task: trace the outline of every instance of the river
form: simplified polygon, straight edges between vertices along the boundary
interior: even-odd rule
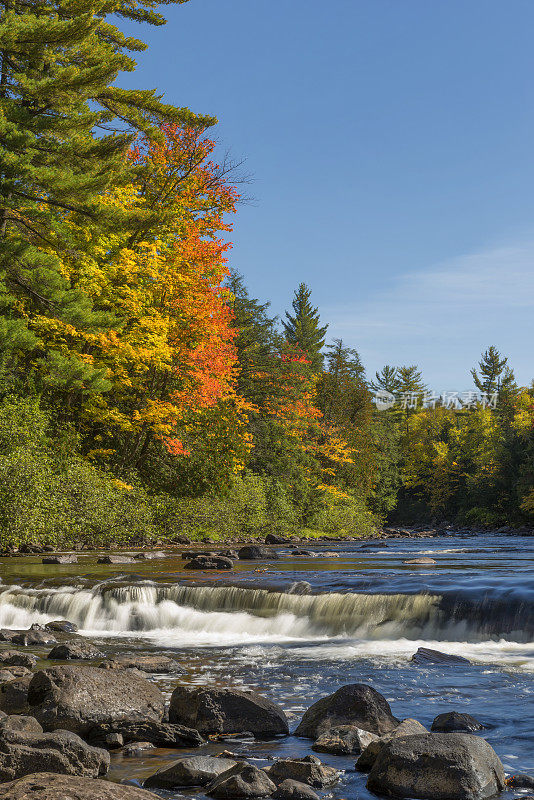
[[[82,633],[109,652],[142,652],[173,654],[183,674],[153,677],[168,695],[177,681],[255,689],[283,705],[293,729],[304,712],[315,700],[347,683],[369,683],[387,698],[396,717],[414,717],[428,727],[437,714],[452,710],[470,713],[487,727],[483,733],[501,758],[508,773],[534,771],[534,537],[457,535],[424,539],[399,539],[368,543],[303,544],[313,555],[293,556],[289,548],[279,546],[280,560],[238,562],[231,573],[201,573],[186,571],[179,552],[129,565],[96,565],[96,554],[81,555],[78,564],[45,567],[38,557],[0,559],[0,627],[20,628],[61,618],[77,623]],[[201,752],[219,752],[226,747],[263,766],[276,755],[309,755],[311,742],[292,737],[265,742],[244,740],[209,744]],[[187,752],[157,749],[131,759],[112,754],[111,780],[140,781],[164,764]],[[323,760],[345,771],[341,782],[327,794],[333,798],[370,798],[363,775],[354,771],[354,757],[320,755]],[[409,660],[420,645],[467,657],[471,664],[417,666]],[[425,556],[436,560],[436,565],[414,566],[403,562]],[[183,797],[180,792],[162,797]]]

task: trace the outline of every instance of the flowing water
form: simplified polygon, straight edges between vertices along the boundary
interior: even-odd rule
[[[345,683],[368,682],[387,697],[397,718],[414,717],[429,727],[436,714],[453,709],[472,714],[488,728],[483,732],[503,760],[507,772],[534,772],[534,539],[530,537],[467,536],[390,540],[385,542],[306,545],[312,555],[293,557],[289,549],[279,548],[279,561],[238,562],[233,573],[190,573],[179,554],[129,565],[96,565],[96,554],[80,557],[78,565],[42,566],[40,558],[0,559],[0,627],[22,628],[60,618],[77,623],[81,633],[111,652],[171,653],[185,672],[174,676],[154,676],[163,691],[169,694],[176,682],[252,688],[282,704],[294,729],[307,706]],[[309,755],[311,742],[293,737],[266,742],[240,741],[208,744],[201,752],[219,752],[226,747],[262,766],[276,756]],[[136,758],[112,757],[111,779],[138,781],[185,752],[157,750]],[[354,771],[354,758],[320,755],[323,760],[345,771],[341,783],[328,793],[333,798],[370,797],[365,788],[365,776]],[[471,664],[417,666],[409,660],[420,645],[467,657]],[[423,567],[403,563],[426,555],[437,564]],[[182,792],[162,796],[182,797]]]

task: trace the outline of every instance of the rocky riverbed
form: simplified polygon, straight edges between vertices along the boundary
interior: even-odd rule
[[[534,794],[533,540],[504,531],[481,537],[466,531],[416,531],[407,537],[401,528],[376,541],[300,543],[272,541],[232,547],[151,553],[86,553],[55,562],[56,554],[32,554],[0,560],[0,799],[71,797],[99,800],[194,796],[220,798],[273,796],[274,800],[389,796],[468,800],[496,795],[509,799]]]

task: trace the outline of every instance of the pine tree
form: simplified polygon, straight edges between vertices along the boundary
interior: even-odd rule
[[[496,393],[500,396],[505,393],[515,390],[517,387],[513,370],[508,365],[508,361],[507,357],[502,357],[496,347],[492,345],[485,352],[482,356],[479,362],[479,372],[473,367],[471,372],[475,385],[480,392],[489,396]]]
[[[399,391],[399,387],[398,368],[389,365],[385,365],[380,372],[375,372],[375,381],[371,382],[370,386],[375,391],[386,391],[394,394]]]
[[[289,343],[298,347],[306,354],[310,361],[313,370],[317,372],[321,371],[323,364],[323,356],[321,352],[325,342],[325,337],[328,325],[320,326],[320,316],[317,307],[313,307],[310,302],[311,291],[305,283],[301,283],[295,292],[292,304],[294,314],[286,313],[287,322],[283,321],[284,332]]]
[[[397,369],[397,381],[398,387],[397,391],[401,393],[412,393],[423,394],[427,388],[423,381],[421,372],[418,369],[416,365],[412,365],[408,366],[402,366]]]
[[[341,339],[334,339],[332,344],[327,346],[326,363],[326,368],[318,387],[318,404],[327,422],[332,421],[339,423],[354,422],[356,417],[363,407],[369,404],[369,395],[364,378],[365,369],[356,350],[346,347]]]

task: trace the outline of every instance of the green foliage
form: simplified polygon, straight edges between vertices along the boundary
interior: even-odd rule
[[[495,346],[491,345],[482,356],[479,362],[479,370],[472,368],[471,372],[473,379],[475,385],[479,391],[489,396],[497,393],[498,398],[496,402],[501,403],[505,396],[516,390],[517,388],[513,371],[508,365],[508,359],[502,356]]]
[[[328,326],[321,326],[318,308],[310,304],[311,291],[305,283],[301,283],[296,291],[292,303],[293,315],[286,311],[287,321],[283,321],[283,326],[287,341],[291,344],[299,347],[309,359],[314,370],[320,371],[323,363],[322,349],[325,343],[325,336]]]

